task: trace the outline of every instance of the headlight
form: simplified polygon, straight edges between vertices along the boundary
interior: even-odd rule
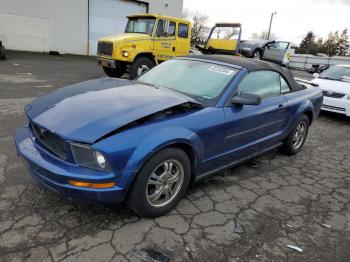
[[[349,96],[348,94],[347,99],[350,100],[350,95]]]
[[[77,143],[72,143],[70,144],[71,148],[71,152],[72,151],[75,162],[77,165],[82,166],[89,168],[105,171],[111,171],[110,165],[104,155],[100,152],[92,149],[89,145]]]
[[[122,54],[124,57],[128,57],[129,53],[128,55],[128,51],[123,51]]]
[[[245,48],[241,48],[246,51],[251,51],[252,49],[248,47],[243,47]]]

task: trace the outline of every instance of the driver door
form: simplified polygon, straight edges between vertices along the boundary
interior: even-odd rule
[[[170,59],[176,55],[175,43],[176,39],[176,22],[170,20],[160,19],[159,18],[157,25],[156,32],[154,38],[154,48],[156,59],[159,61],[164,61]]]
[[[287,101],[285,97],[281,92],[281,85],[279,73],[267,70],[262,70],[249,73],[242,80],[239,84],[237,92],[246,92],[259,95],[262,99],[260,105],[246,105],[230,104],[224,108],[226,121],[224,143],[223,148],[226,162],[231,162],[238,161],[261,152],[279,143],[280,138],[287,123],[288,116]]]
[[[289,42],[279,41],[278,42],[272,43],[267,45],[264,52],[263,56],[263,60],[264,60],[280,64],[282,64],[285,56],[290,44]]]

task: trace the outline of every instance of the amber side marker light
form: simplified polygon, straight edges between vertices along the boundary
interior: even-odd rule
[[[73,181],[69,180],[68,183],[71,185],[78,187],[98,188],[111,188],[117,184],[115,182],[101,183],[93,183],[77,181]]]

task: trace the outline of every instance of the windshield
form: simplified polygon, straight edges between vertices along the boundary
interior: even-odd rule
[[[125,31],[127,33],[142,33],[151,35],[153,31],[153,29],[155,22],[155,18],[130,18],[127,24]]]
[[[140,77],[138,80],[144,83],[156,86],[164,87],[184,94],[191,97],[208,106],[214,105],[225,88],[232,78],[237,74],[238,70],[233,68],[211,63],[191,60],[173,59],[162,63]]]
[[[332,67],[323,73],[321,74],[319,78],[335,80],[340,81],[350,82],[350,67],[340,66],[334,66]]]

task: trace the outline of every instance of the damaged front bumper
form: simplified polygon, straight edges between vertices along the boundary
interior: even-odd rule
[[[44,186],[67,197],[86,202],[94,202],[117,203],[122,202],[126,195],[127,190],[118,186],[118,182],[114,173],[110,172],[110,173],[81,167],[67,162],[54,156],[39,145],[35,143],[35,139],[29,127],[25,127],[17,130],[14,138],[16,147],[17,153],[22,159],[29,170],[32,177]],[[74,186],[69,183],[69,181],[77,181],[93,183],[101,183],[116,182],[116,185],[110,188],[91,188]]]

